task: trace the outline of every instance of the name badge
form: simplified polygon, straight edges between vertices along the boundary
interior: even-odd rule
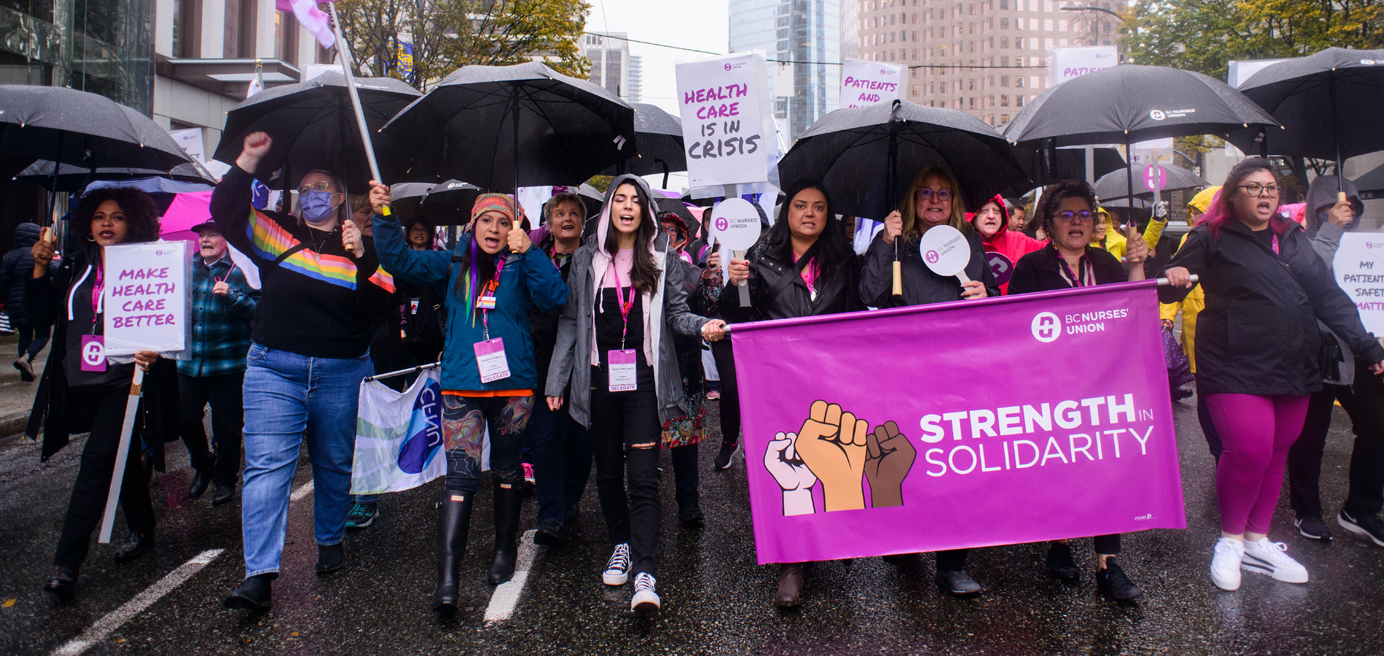
[[[609,392],[633,391],[637,389],[636,350],[630,349],[623,350],[612,350],[608,351],[609,367]]]
[[[104,337],[97,335],[83,335],[81,346],[81,371],[94,372],[104,372],[108,369],[104,353]]]
[[[418,313],[419,299],[410,299],[410,314],[415,315]]]
[[[490,310],[495,309],[496,305],[496,297],[492,295],[480,295],[477,300],[477,309]]]
[[[502,338],[496,338],[486,341],[478,342],[473,345],[480,376],[482,383],[489,383],[493,381],[509,377],[511,375],[504,349]]]

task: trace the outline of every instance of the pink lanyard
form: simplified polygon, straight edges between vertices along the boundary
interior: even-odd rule
[[[214,282],[218,283],[223,282],[228,279],[230,275],[236,268],[236,265],[233,261],[230,267],[224,276],[213,276]]]
[[[1278,235],[1276,233],[1272,236],[1272,240],[1271,244],[1273,252],[1277,255],[1280,254],[1280,251]]]
[[[492,281],[485,286],[481,293],[483,296],[485,291],[490,291],[492,299],[496,297],[498,293],[498,289],[505,261],[502,258],[496,266],[495,275]],[[490,339],[488,335],[488,316],[489,308],[481,308],[484,338],[487,342]]]
[[[103,267],[96,267],[96,275],[92,293],[93,322],[92,331],[92,335],[95,335],[97,327],[100,323],[100,319],[103,309],[103,300],[102,296],[103,288]]]
[[[635,291],[632,289],[628,302],[626,302],[618,272],[618,267],[617,269],[612,261],[612,272],[615,278],[617,295],[617,304],[621,312],[623,325],[622,330],[622,350],[624,350],[628,325],[628,316],[632,308],[635,297]]]
[[[815,294],[815,279],[817,276],[817,264],[814,257],[813,261],[809,262],[804,268],[801,275],[803,280],[810,292]],[[796,263],[798,258],[795,255],[794,262]]]

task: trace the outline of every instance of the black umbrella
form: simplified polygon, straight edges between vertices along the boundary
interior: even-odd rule
[[[1239,87],[1239,91],[1257,103],[1283,125],[1283,129],[1246,129],[1230,135],[1230,141],[1245,152],[1259,151],[1277,155],[1308,157],[1335,161],[1339,173],[1343,159],[1384,149],[1384,131],[1378,127],[1378,109],[1384,102],[1384,50],[1352,50],[1328,48],[1310,56],[1274,63],[1257,72]]]
[[[881,220],[897,207],[896,190],[907,189],[916,173],[931,165],[941,166],[957,177],[967,207],[976,208],[1001,191],[1028,180],[1004,138],[993,128],[960,110],[928,107],[902,101],[867,106],[832,111],[807,128],[778,165],[780,180],[785,188],[800,180],[817,180],[825,186],[833,199],[833,212]]]
[[[1127,151],[1130,143],[1161,138],[1205,134],[1227,137],[1230,131],[1251,126],[1278,126],[1277,122],[1249,99],[1224,83],[1203,74],[1164,67],[1121,64],[1114,67],[1077,77],[1050,89],[1028,104],[1005,129],[1004,136],[1017,145],[1041,148],[1095,144],[1124,143]],[[1133,188],[1132,173],[1127,169],[1127,188]]]
[[[654,199],[657,211],[661,213],[666,212],[671,212],[682,220],[687,227],[690,234],[695,234],[700,223],[692,214],[685,203],[679,198],[670,198],[660,197]]]
[[[407,145],[413,155],[413,171],[468,181],[486,190],[514,191],[518,186],[575,185],[626,158],[634,151],[634,109],[596,84],[559,74],[539,62],[509,66],[466,66],[451,74],[389,122],[382,131]]]
[[[95,170],[63,163],[54,182],[54,162],[46,160],[38,160],[15,176],[14,180],[36,184],[50,191],[71,192],[81,191],[89,181],[112,181],[163,178],[177,182],[198,184],[215,185],[216,181],[207,177],[192,164],[181,164],[167,171],[148,169],[121,167],[102,167]]]
[[[1095,193],[1103,202],[1108,199],[1125,198],[1130,195],[1128,186],[1130,178],[1137,178],[1140,182],[1135,183],[1134,193],[1136,197],[1151,196],[1152,193],[1142,182],[1149,165],[1137,165],[1128,167],[1132,172],[1120,170],[1108,173],[1100,178],[1095,185]],[[1206,181],[1190,171],[1177,166],[1167,165],[1160,165],[1166,173],[1167,183],[1161,187],[1161,191],[1173,191],[1194,188],[1198,189],[1207,185]]]
[[[1021,196],[1036,187],[1070,179],[1081,180],[1087,179],[1086,170],[1085,149],[1076,147],[1056,148],[1047,150],[1030,147],[1014,147],[1013,154],[1030,180],[1005,192],[1005,196]],[[1116,148],[1106,147],[1093,148],[1094,172],[1090,179],[1096,179],[1108,173],[1125,168],[1125,159]]]
[[[240,154],[245,136],[256,131],[268,132],[274,143],[255,176],[266,182],[282,168],[284,190],[311,170],[326,170],[342,177],[350,192],[365,193],[371,175],[344,77],[340,72],[327,72],[305,82],[268,89],[240,103],[227,114],[226,126],[214,156],[219,161],[233,163]],[[397,113],[420,96],[419,92],[401,81],[390,78],[355,78],[367,126],[376,132]],[[380,172],[387,180],[418,179],[407,171],[407,155],[393,139],[376,134],[371,137],[379,161],[385,168]]]
[[[664,174],[664,187],[671,172],[687,170],[685,149],[680,119],[654,105],[638,103],[630,103],[634,109],[635,155],[604,171],[602,175],[617,175],[623,173],[645,175]]]
[[[470,214],[476,199],[482,193],[475,185],[455,180],[439,183],[400,183],[391,186],[392,206],[406,213],[426,214],[435,225],[461,225],[469,222]]]

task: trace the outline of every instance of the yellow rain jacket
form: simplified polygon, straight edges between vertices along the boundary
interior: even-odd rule
[[[1203,289],[1197,284],[1180,303],[1160,304],[1160,319],[1168,321],[1175,321],[1179,308],[1182,312],[1182,340],[1183,349],[1188,358],[1192,372],[1196,373],[1196,363],[1194,349],[1194,344],[1197,316],[1206,304]],[[1188,207],[1204,213],[1208,210],[1220,186],[1213,186],[1202,190],[1188,203]],[[1187,241],[1185,234],[1178,248]]]

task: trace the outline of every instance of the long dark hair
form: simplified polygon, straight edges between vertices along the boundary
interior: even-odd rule
[[[844,274],[854,253],[851,246],[851,241],[843,223],[833,215],[831,198],[824,186],[815,180],[803,180],[792,185],[785,191],[775,223],[761,238],[759,246],[765,254],[787,265],[793,264],[791,232],[788,218],[792,202],[799,193],[809,189],[818,190],[826,201],[827,209],[825,213],[826,219],[822,232],[817,237],[815,257],[820,278],[824,283]]]
[[[1087,182],[1075,180],[1063,180],[1048,188],[1042,199],[1041,227],[1051,241],[1055,233],[1054,226],[1054,219],[1063,201],[1072,198],[1079,198],[1087,202],[1093,215],[1093,222],[1100,220],[1095,215],[1097,211],[1097,203],[1093,189]]]
[[[1260,157],[1250,157],[1238,163],[1230,170],[1220,192],[1211,205],[1198,221],[1197,225],[1207,225],[1214,238],[1218,238],[1220,230],[1227,222],[1237,220],[1235,208],[1232,199],[1245,179],[1256,172],[1267,171],[1273,175],[1275,182],[1280,188],[1280,194],[1283,187],[1281,177],[1268,160]],[[1276,210],[1270,218],[1270,226],[1278,234],[1282,235],[1290,224]]]
[[[79,240],[86,242],[92,239],[91,221],[98,207],[106,201],[112,200],[118,203],[125,217],[127,228],[125,243],[149,242],[158,240],[160,235],[159,212],[154,201],[146,192],[132,188],[104,188],[91,191],[82,196],[71,221],[71,228]]]
[[[652,294],[656,286],[660,270],[649,250],[659,232],[658,218],[651,199],[644,187],[631,180],[631,175],[613,181],[605,203],[606,215],[605,220],[610,223],[602,249],[613,259],[618,251],[618,235],[613,223],[613,197],[620,187],[628,185],[634,188],[639,196],[639,205],[641,209],[640,222],[636,230],[633,263],[631,273],[632,284],[641,292]]]

